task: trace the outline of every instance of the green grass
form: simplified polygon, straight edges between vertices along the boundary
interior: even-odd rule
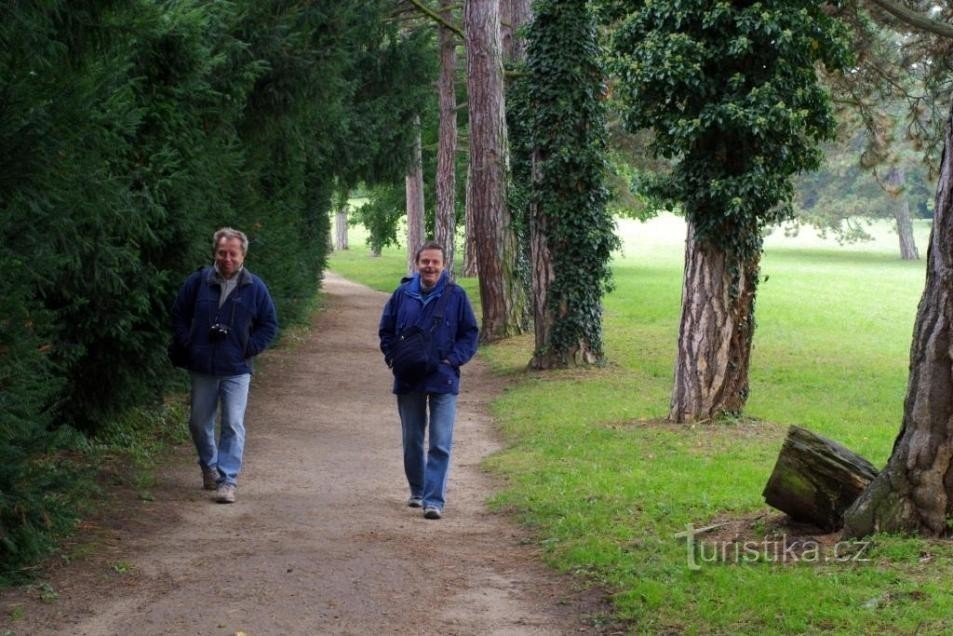
[[[929,633],[953,632],[953,594],[949,590],[953,550],[942,542],[877,535],[860,562],[779,562],[778,558],[734,559],[691,567],[685,541],[673,537],[687,528],[731,521],[743,540],[783,542],[788,532],[760,497],[789,424],[798,424],[840,441],[880,466],[885,462],[900,424],[913,320],[924,278],[924,262],[904,263],[896,256],[895,238],[877,226],[879,242],[845,249],[803,232],[797,239],[770,236],[764,256],[751,370],[751,395],[745,418],[689,427],[661,423],[668,409],[678,316],[684,227],[677,218],[664,217],[645,224],[620,222],[625,247],[614,263],[616,290],[605,300],[607,367],[592,370],[533,373],[524,370],[533,344],[528,336],[480,350],[495,368],[513,381],[494,405],[508,448],[487,461],[488,468],[506,476],[507,488],[491,498],[492,506],[511,511],[533,529],[550,564],[610,590],[617,613],[637,633]],[[402,255],[386,253],[369,269],[391,289],[404,264]],[[332,257],[332,269],[361,280],[358,247]],[[919,248],[926,253],[925,226],[919,224]],[[715,532],[708,541],[725,541],[732,536]]]

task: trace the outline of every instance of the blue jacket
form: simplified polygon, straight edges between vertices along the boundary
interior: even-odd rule
[[[236,288],[231,292],[220,308],[221,287],[213,267],[209,266],[196,271],[187,278],[175,300],[172,311],[174,339],[189,350],[189,370],[209,375],[226,376],[253,373],[251,358],[265,349],[277,334],[278,326],[275,305],[264,282],[246,269],[241,270]],[[229,334],[217,342],[211,341],[209,335],[210,328],[215,322],[229,327]]]
[[[393,392],[397,394],[416,392],[443,394],[459,392],[460,367],[471,359],[477,349],[479,329],[466,293],[461,287],[449,284],[448,275],[444,272],[431,292],[425,295],[421,294],[419,274],[404,279],[385,305],[379,327],[380,349],[389,360],[391,347],[397,336],[405,329],[416,324],[428,330],[432,324],[435,307],[442,294],[449,293],[444,312],[444,318],[434,334],[435,345],[441,361],[437,370],[415,384],[395,378]]]

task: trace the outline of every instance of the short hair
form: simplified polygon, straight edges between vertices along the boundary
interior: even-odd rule
[[[216,251],[218,246],[222,239],[238,239],[240,243],[243,254],[247,254],[248,244],[248,240],[247,235],[243,232],[229,227],[225,227],[216,231],[213,236],[213,255]]]
[[[415,263],[419,262],[419,259],[422,252],[426,250],[440,250],[443,260],[446,261],[446,253],[443,246],[439,243],[432,240],[427,241],[416,251],[414,261]]]

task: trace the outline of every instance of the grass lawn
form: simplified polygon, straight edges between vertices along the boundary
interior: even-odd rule
[[[945,542],[877,536],[868,544],[834,544],[837,538],[809,535],[798,551],[789,548],[804,533],[780,524],[780,515],[764,505],[761,494],[789,424],[798,424],[835,439],[881,466],[885,462],[900,424],[913,320],[924,277],[924,261],[905,263],[897,258],[896,237],[878,226],[878,242],[843,248],[805,232],[793,239],[774,234],[767,241],[756,313],[758,323],[752,357],[751,394],[745,418],[689,427],[666,424],[678,319],[684,227],[674,216],[648,222],[620,221],[625,246],[614,262],[616,289],[605,301],[606,368],[537,373],[525,371],[533,343],[529,336],[481,349],[496,370],[513,381],[494,406],[509,447],[486,462],[491,470],[506,476],[508,487],[490,500],[496,508],[510,510],[534,530],[551,564],[611,590],[618,615],[637,633],[945,633],[953,631],[953,550]],[[402,250],[386,250],[380,259],[370,259],[358,232],[351,234],[352,249],[332,256],[330,269],[389,292],[406,265]],[[719,523],[727,525],[695,538],[693,551],[677,533]],[[918,225],[918,246],[926,253],[926,225]],[[462,281],[475,298],[475,281]]]

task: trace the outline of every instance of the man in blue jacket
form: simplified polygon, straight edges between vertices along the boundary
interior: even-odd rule
[[[395,372],[393,391],[396,395],[402,430],[404,468],[410,491],[409,507],[422,508],[426,519],[440,519],[445,505],[447,478],[451,454],[457,395],[459,391],[460,367],[472,358],[476,351],[478,339],[478,325],[464,290],[449,281],[442,245],[429,241],[418,250],[415,260],[417,271],[413,276],[404,279],[384,308],[379,327],[380,347],[390,367],[397,339],[415,325],[432,332],[432,344],[437,364],[436,369],[420,378],[402,377]],[[442,318],[435,326],[433,317],[442,307]],[[424,451],[424,439],[429,427],[429,449]]]
[[[249,246],[247,236],[238,230],[223,227],[213,235],[214,266],[199,269],[187,278],[177,296],[172,311],[174,337],[176,344],[188,351],[188,368],[191,380],[191,396],[190,431],[197,450],[205,490],[216,490],[216,500],[221,503],[234,503],[237,478],[242,465],[245,436],[244,418],[252,369],[252,358],[266,348],[276,335],[278,327],[275,305],[264,282],[242,266]],[[221,409],[221,427],[219,439],[216,444],[215,428],[216,412]]]

